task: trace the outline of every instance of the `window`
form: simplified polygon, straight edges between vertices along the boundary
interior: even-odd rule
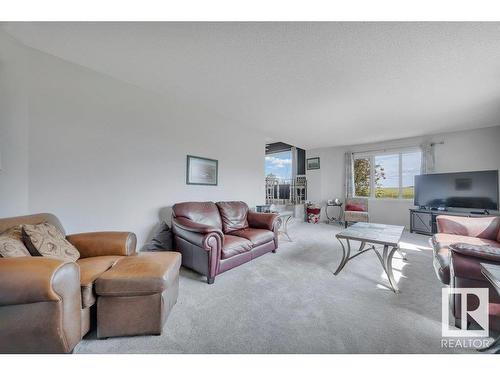
[[[414,199],[414,186],[415,176],[421,174],[421,159],[422,155],[420,151],[416,151],[412,152],[402,153],[402,198],[407,199]]]
[[[391,154],[387,155],[378,155],[374,156],[375,164],[375,174],[374,178],[375,196],[377,198],[399,198],[399,154]]]
[[[384,152],[355,155],[353,168],[354,184],[354,195],[358,197],[366,197],[392,199],[413,199],[414,195],[414,176],[420,174],[421,156],[420,150],[403,150],[399,152]]]
[[[292,158],[291,151],[284,151],[282,152],[273,153],[265,156],[265,171],[266,177],[270,177],[270,175],[277,178],[282,181],[291,180],[292,176]]]

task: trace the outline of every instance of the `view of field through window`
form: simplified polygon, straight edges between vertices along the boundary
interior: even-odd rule
[[[354,190],[355,196],[363,197],[412,199],[414,196],[414,176],[420,174],[421,158],[421,151],[409,151],[391,154],[382,154],[356,158],[353,165],[354,179]]]

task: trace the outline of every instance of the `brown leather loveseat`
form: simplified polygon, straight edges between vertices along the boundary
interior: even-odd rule
[[[175,238],[176,250],[182,253],[182,264],[186,267],[194,270],[206,276],[209,284],[213,283],[216,275],[247,262],[268,252],[275,252],[278,247],[278,215],[270,213],[258,213],[250,211],[246,203],[242,202],[186,202],[173,205],[172,225]]]
[[[500,217],[463,217],[447,215],[438,215],[437,220],[437,226],[438,232],[432,238],[432,243],[434,250],[434,266],[437,276],[443,283],[455,288],[489,288],[489,307],[490,327],[500,332],[500,297],[493,286],[485,278],[481,272],[480,263],[500,264]],[[450,301],[450,308],[455,318],[455,325],[459,327],[465,322],[461,322],[461,308],[459,295],[455,295]],[[471,311],[477,308],[475,299],[470,298],[468,310]]]
[[[136,235],[130,232],[95,232],[70,235],[65,238],[79,250],[80,258],[75,262],[67,262],[58,259],[43,257],[32,257],[0,258],[0,353],[67,353],[72,351],[75,346],[90,329],[91,316],[95,308],[96,302],[94,283],[99,276],[109,269],[121,258],[135,253]],[[0,219],[0,232],[19,224],[37,224],[48,221],[64,234],[64,229],[57,217],[51,214],[32,215]]]

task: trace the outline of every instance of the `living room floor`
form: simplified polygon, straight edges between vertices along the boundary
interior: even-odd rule
[[[281,238],[277,254],[268,254],[218,276],[213,285],[208,285],[201,276],[186,269],[181,269],[179,299],[168,320],[161,336],[143,336],[98,340],[92,331],[75,349],[75,353],[430,353],[473,352],[473,350],[441,348],[441,284],[434,275],[429,237],[405,232],[400,245],[408,255],[406,263],[396,253],[393,261],[394,271],[401,293],[395,295],[388,287],[388,282],[375,253],[369,252],[350,261],[338,276],[332,275],[341,259],[341,248],[334,236],[342,227],[331,225],[294,222],[289,228],[293,243]]]

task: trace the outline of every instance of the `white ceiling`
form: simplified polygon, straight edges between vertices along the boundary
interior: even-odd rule
[[[183,95],[193,100],[194,105],[202,105],[234,121],[234,126],[255,128],[265,132],[271,140],[282,141],[306,148],[363,143],[443,132],[500,125],[500,23],[302,23],[3,23],[4,29],[24,44],[144,88],[162,93]]]

